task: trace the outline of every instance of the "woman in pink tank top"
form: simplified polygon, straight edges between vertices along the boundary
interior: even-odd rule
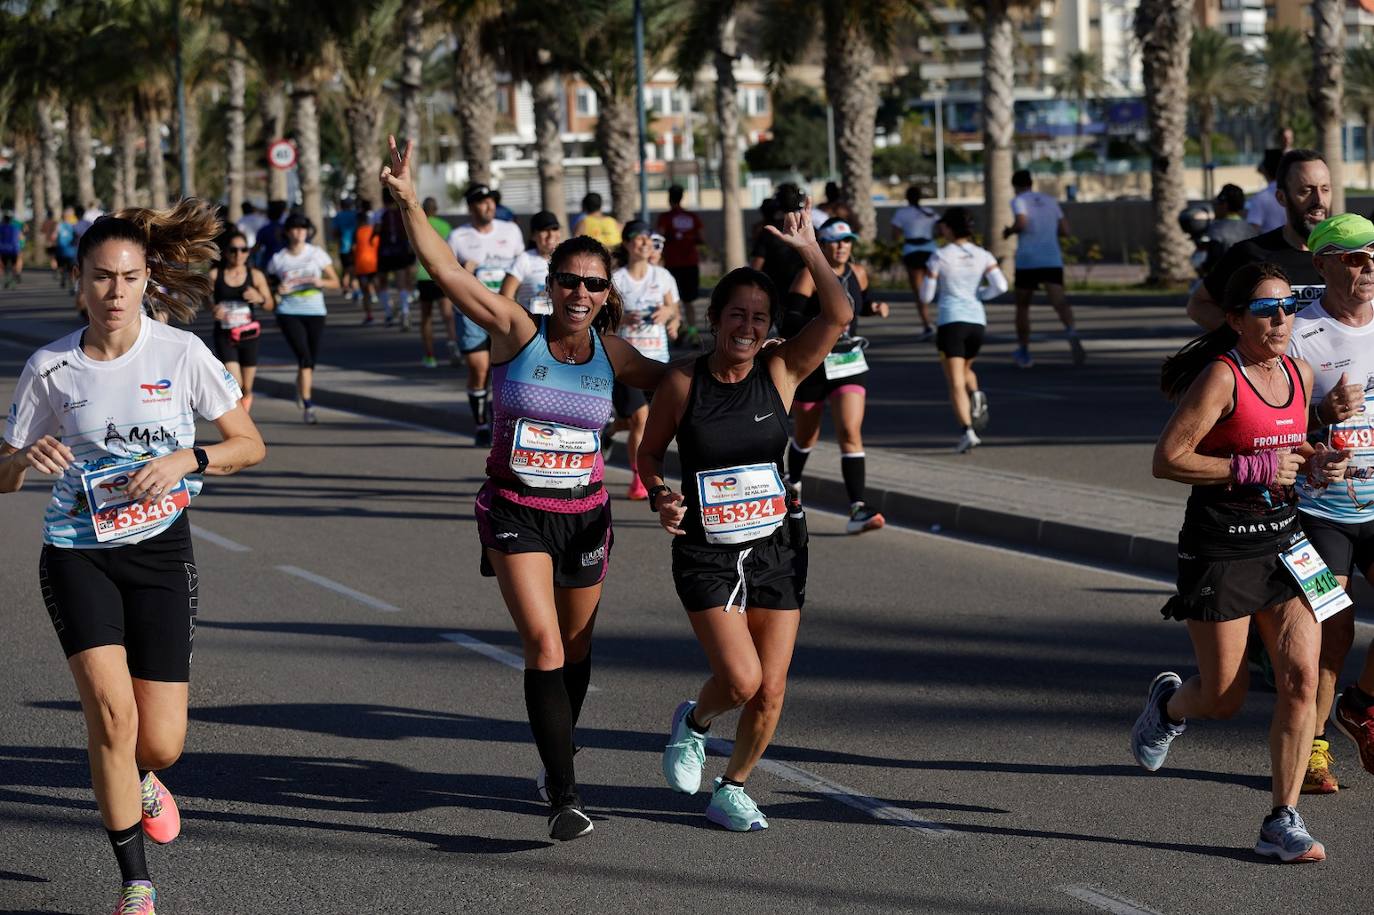
[[[1334,580],[1302,533],[1296,509],[1295,480],[1300,471],[1315,479],[1341,479],[1349,455],[1306,443],[1307,406],[1313,371],[1304,361],[1286,356],[1296,302],[1287,278],[1277,266],[1259,262],[1236,271],[1224,295],[1225,325],[1189,343],[1163,365],[1162,388],[1177,407],[1155,447],[1153,475],[1192,485],[1179,540],[1177,592],[1162,609],[1165,617],[1186,621],[1200,672],[1185,681],[1172,671],[1157,675],[1131,735],[1132,752],[1140,766],[1156,772],[1189,719],[1226,719],[1240,710],[1248,685],[1246,649],[1252,619],[1273,662],[1278,693],[1270,736],[1273,808],[1263,820],[1255,852],[1287,862],[1323,860],[1326,852],[1296,812],[1314,723],[1320,628],[1317,618],[1337,597],[1328,586]]]

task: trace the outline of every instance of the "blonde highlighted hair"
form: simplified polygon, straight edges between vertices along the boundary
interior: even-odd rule
[[[198,198],[184,198],[170,209],[128,208],[95,221],[82,237],[78,249],[78,266],[99,246],[109,241],[126,241],[139,245],[145,252],[150,275],[146,295],[155,310],[161,311],[180,323],[188,323],[193,320],[199,307],[211,296],[214,279],[202,268],[220,256],[216,240],[224,228],[212,204]]]

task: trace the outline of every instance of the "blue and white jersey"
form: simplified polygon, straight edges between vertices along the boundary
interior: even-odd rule
[[[931,257],[927,265],[928,274],[937,282],[936,302],[937,308],[937,325],[963,322],[983,325],[987,323],[985,306],[977,294],[988,272],[999,265],[990,252],[970,242],[945,244]]]
[[[1016,268],[1054,268],[1063,266],[1062,252],[1060,247],[1058,231],[1063,212],[1056,200],[1048,195],[1033,191],[1019,193],[1012,201],[1013,216],[1026,216],[1027,225],[1019,235],[1015,261]]]
[[[75,454],[76,462],[54,483],[44,519],[43,542],[59,547],[90,549],[114,547],[154,537],[174,522],[180,511],[166,517],[160,524],[117,542],[98,542],[82,480],[83,473],[161,455],[194,446],[196,415],[211,422],[236,407],[242,395],[239,385],[197,336],[143,316],[138,339],[129,351],[116,359],[101,362],[86,356],[81,347],[82,329],[39,349],[26,363],[10,405],[4,440],[21,450],[48,434],[58,438]],[[200,477],[187,477],[185,483],[192,498],[202,489]]]

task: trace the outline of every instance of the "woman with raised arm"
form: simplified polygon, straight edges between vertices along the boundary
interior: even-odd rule
[[[241,387],[198,337],[151,318],[152,300],[181,323],[191,323],[198,302],[208,299],[214,279],[196,268],[215,257],[219,224],[208,205],[188,197],[171,210],[131,209],[95,221],[82,237],[77,254],[78,293],[87,310],[89,325],[41,348],[27,361],[15,392],[0,450],[0,492],[18,492],[29,470],[57,475],[45,515],[39,573],[42,594],[77,686],[86,722],[90,768],[97,804],[123,880],[116,915],[151,915],[156,897],[145,860],[143,834],[163,845],[179,835],[178,805],[154,772],[170,767],[182,753],[187,727],[188,688],[198,584],[186,507],[202,486],[201,474],[227,475],[261,462],[266,452],[260,435],[241,404]],[[196,445],[196,415],[217,425],[222,441],[202,447]]]
[[[766,819],[744,789],[745,781],[768,745],[778,721],[804,597],[807,563],[805,521],[798,502],[788,499],[781,472],[789,435],[786,419],[799,384],[818,367],[853,320],[853,307],[816,241],[808,209],[786,214],[781,231],[771,225],[766,230],[799,254],[814,281],[820,309],[790,340],[764,350],[764,343],[782,311],[779,293],[767,275],[748,267],[728,273],[714,288],[707,312],[716,347],[689,365],[671,368],[655,394],[637,461],[662,527],[673,536],[673,581],[713,673],[694,700],[683,701],[674,713],[661,767],[671,788],[691,795],[700,789],[708,728],[715,718],[742,705],[732,756],[705,812],[709,820],[736,832],[767,828]],[[682,492],[674,492],[664,481],[663,457],[675,437],[682,468]]]
[[[612,544],[609,498],[604,488],[600,433],[612,414],[612,384],[618,380],[638,388],[655,388],[668,366],[649,360],[616,335],[622,304],[611,283],[611,254],[596,239],[575,236],[553,250],[549,267],[550,315],[530,314],[515,301],[489,289],[459,263],[446,241],[432,229],[420,205],[412,179],[410,145],[402,155],[390,138],[390,162],[381,173],[382,182],[398,202],[411,243],[433,279],[459,310],[491,336],[493,436],[487,463],[488,479],[476,498],[482,575],[496,578],[523,645],[525,699],[535,742],[545,769],[537,783],[550,802],[549,835],[567,841],[593,831],[578,795],[573,762],[573,732],[590,681],[592,632]]]

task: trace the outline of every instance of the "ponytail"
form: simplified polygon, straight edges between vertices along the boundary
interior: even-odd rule
[[[213,207],[199,198],[184,198],[171,209],[129,208],[95,221],[82,237],[78,247],[78,265],[101,244],[113,240],[132,242],[144,249],[150,274],[146,295],[154,311],[164,313],[181,323],[191,323],[201,304],[209,298],[213,287],[213,278],[201,269],[203,265],[217,259],[220,253],[216,241],[223,227]]]

